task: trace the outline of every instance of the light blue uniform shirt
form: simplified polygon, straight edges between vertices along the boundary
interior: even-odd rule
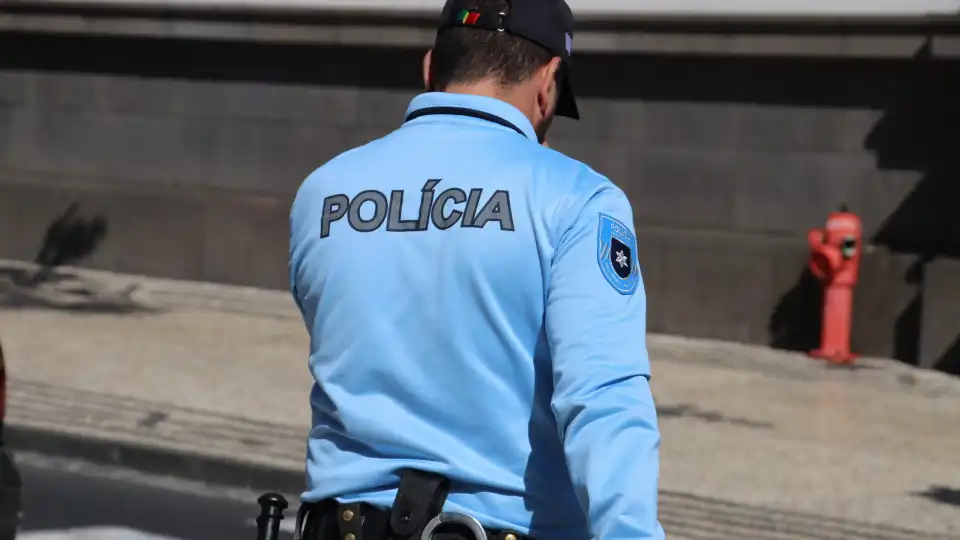
[[[387,136],[340,155],[312,173],[299,189],[291,212],[290,274],[292,290],[310,335],[309,367],[316,381],[310,397],[314,421],[307,445],[307,488],[301,499],[310,502],[335,497],[342,502],[365,501],[385,508],[393,504],[400,468],[416,468],[444,475],[453,481],[445,510],[467,512],[492,529],[512,529],[540,540],[567,539],[633,540],[665,538],[657,519],[658,450],[660,437],[649,383],[650,369],[645,342],[645,295],[637,263],[631,204],[620,189],[588,166],[538,144],[532,124],[515,107],[492,98],[429,92],[413,99],[408,114],[429,107],[463,107],[502,118],[524,133],[482,118],[446,114],[415,117]]]

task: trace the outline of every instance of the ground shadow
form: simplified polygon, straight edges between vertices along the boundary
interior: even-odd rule
[[[718,411],[702,409],[696,405],[687,403],[681,403],[676,405],[665,405],[661,404],[656,406],[657,416],[661,419],[683,419],[700,421],[706,423],[719,423],[755,429],[775,429],[776,425],[771,422],[753,420],[741,417],[732,417]]]
[[[960,507],[960,489],[952,488],[941,486],[932,486],[927,490],[918,494],[919,496],[944,504]]]
[[[139,288],[139,284],[129,284],[117,289],[113,289],[94,279],[84,277],[72,271],[63,269],[16,266],[12,267],[0,263],[0,310],[29,309],[52,309],[77,313],[102,314],[122,314],[155,312],[155,308],[143,304],[135,299],[134,295]],[[43,274],[43,279],[37,279],[38,274]]]

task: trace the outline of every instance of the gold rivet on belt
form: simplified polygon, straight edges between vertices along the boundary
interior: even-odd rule
[[[355,540],[356,536],[352,533],[348,533],[344,536],[344,540]]]
[[[342,519],[345,521],[350,521],[354,518],[354,513],[351,509],[347,509],[343,511],[342,515]],[[351,539],[346,539],[349,540],[353,540]]]
[[[504,540],[517,540],[517,537],[513,534],[506,534],[504,538]]]

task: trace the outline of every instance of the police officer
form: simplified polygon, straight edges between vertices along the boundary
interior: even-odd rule
[[[422,63],[427,92],[412,99],[403,124],[387,136],[341,154],[312,173],[300,187],[291,211],[290,273],[292,290],[311,337],[309,365],[316,382],[310,397],[314,423],[307,442],[307,481],[296,529],[307,539],[375,540],[417,538],[426,528],[441,537],[470,538],[478,522],[489,539],[660,539],[665,537],[657,519],[659,429],[649,383],[650,369],[645,343],[645,296],[638,265],[631,207],[621,189],[587,166],[544,146],[553,115],[579,118],[570,78],[574,18],[564,0],[448,0],[434,46]],[[442,510],[471,517],[451,524],[435,517]]]

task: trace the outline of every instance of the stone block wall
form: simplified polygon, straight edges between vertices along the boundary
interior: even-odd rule
[[[819,321],[818,287],[804,271],[807,232],[843,201],[862,216],[870,242],[856,298],[854,346],[858,351],[937,367],[960,332],[955,308],[921,300],[960,288],[960,274],[943,270],[960,251],[960,159],[955,136],[960,124],[960,62],[928,58],[921,49],[914,58],[876,59],[585,53],[577,57],[576,81],[583,121],[556,121],[552,146],[584,160],[622,186],[633,202],[650,309],[650,330],[803,349],[816,344]],[[418,92],[421,51],[415,48],[308,45],[65,36],[0,33],[0,62],[0,258],[34,259],[46,229],[73,202],[85,216],[103,215],[109,228],[104,241],[82,265],[116,271],[278,288],[286,287],[287,211],[298,184],[310,171],[339,152],[388,132],[400,123],[409,99]]]

